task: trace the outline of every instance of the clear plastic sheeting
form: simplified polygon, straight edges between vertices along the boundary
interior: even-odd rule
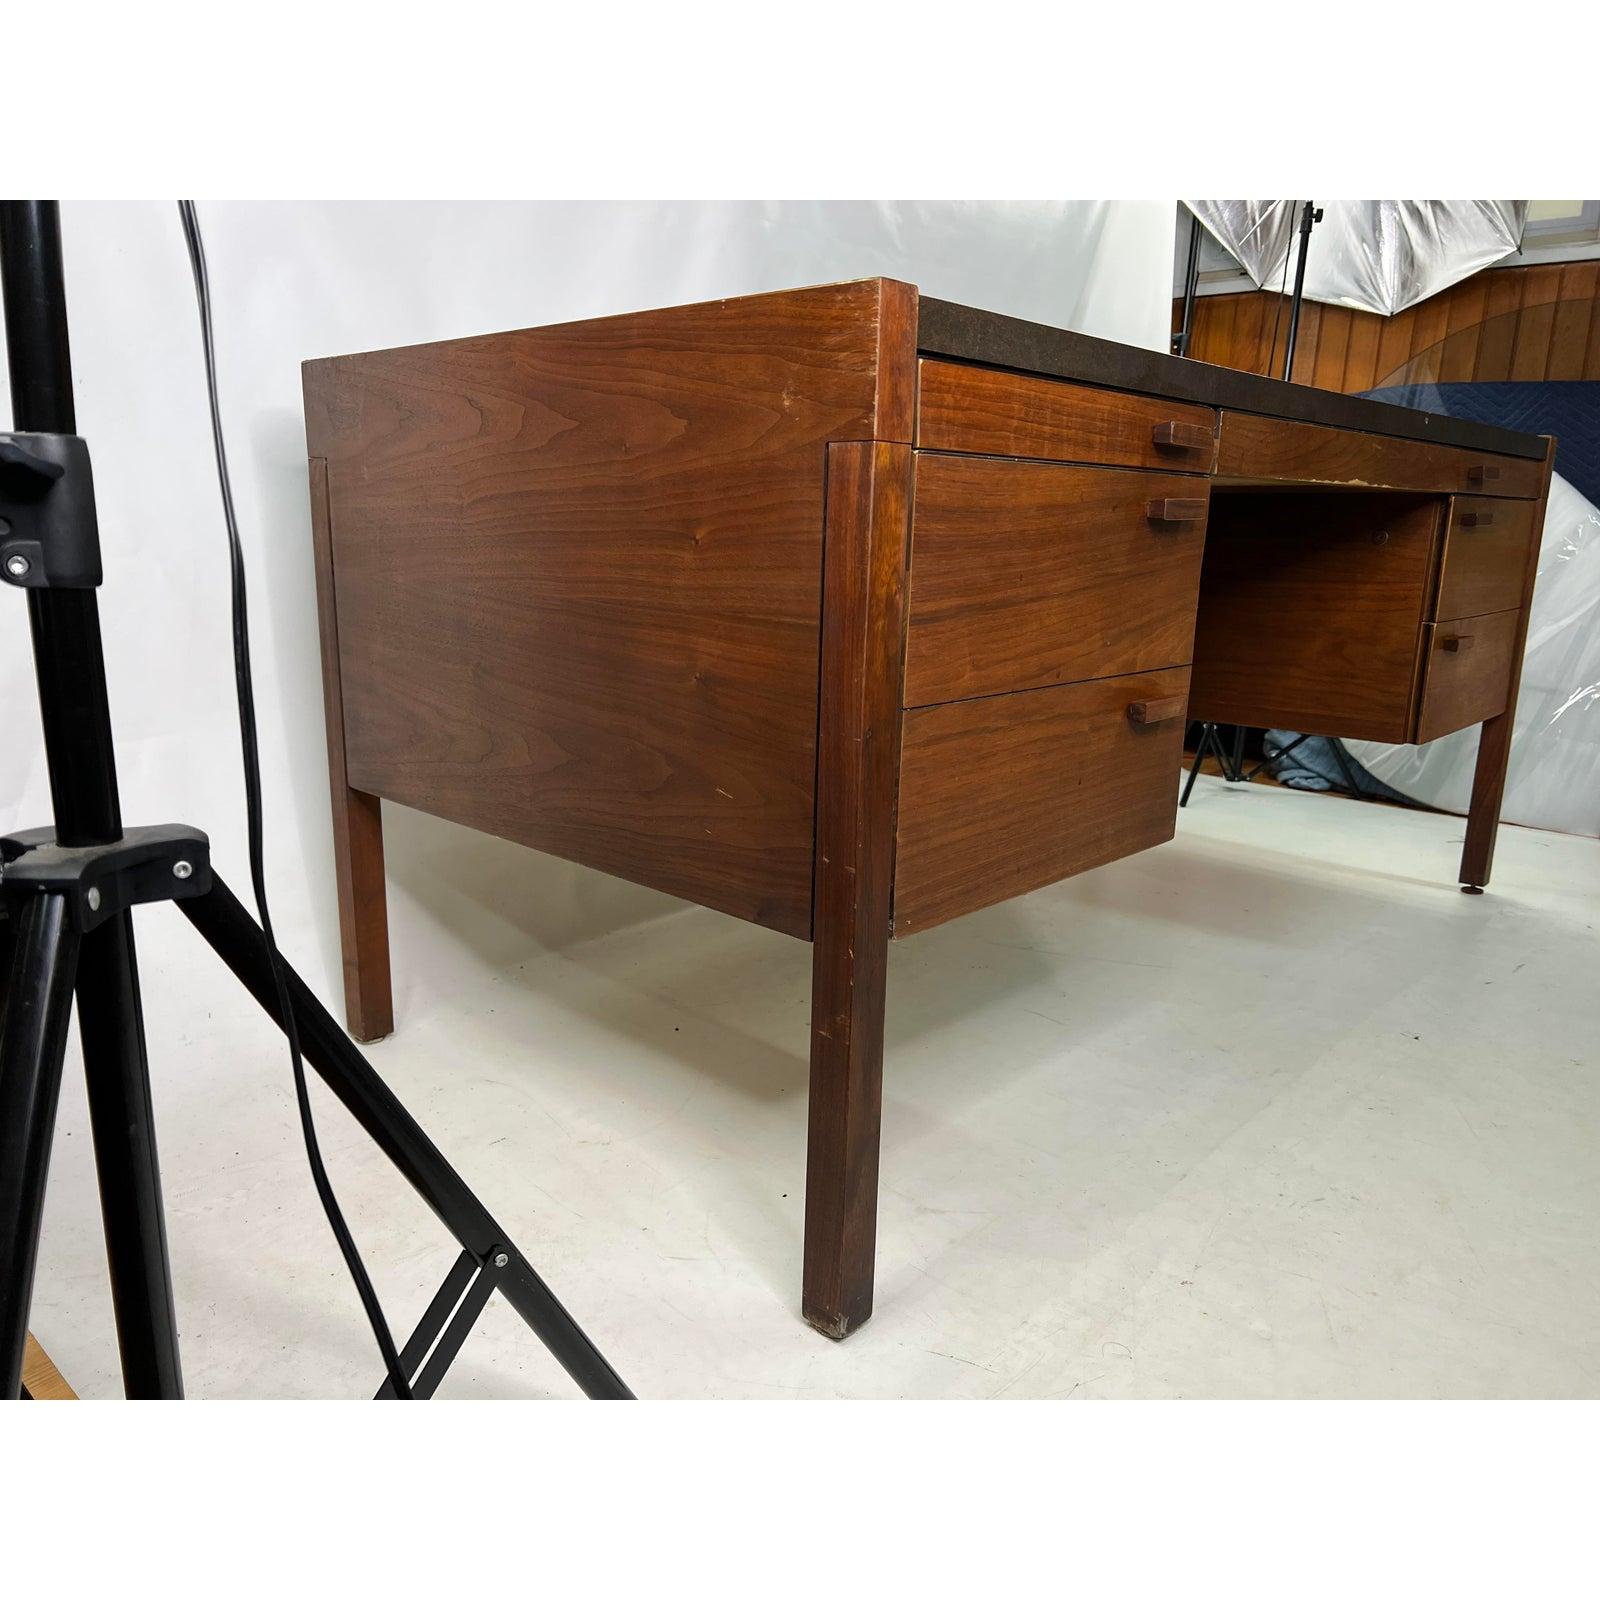
[[[1507,257],[1519,248],[1529,206],[1526,200],[1360,200],[1319,202],[1325,215],[1313,230],[1306,254],[1305,298],[1388,317]],[[1259,288],[1279,287],[1295,249],[1297,201],[1185,201],[1202,222],[1237,259]]]
[[[1552,482],[1542,542],[1502,815],[1507,823],[1600,837],[1600,614],[1600,510],[1557,475]],[[1468,728],[1424,746],[1398,746],[1346,740],[1346,748],[1372,775],[1409,798],[1462,815],[1468,808],[1478,740],[1476,728]]]

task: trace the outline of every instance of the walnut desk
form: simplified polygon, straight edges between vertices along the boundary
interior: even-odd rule
[[[1476,889],[1488,880],[1552,445],[1550,441],[1277,382],[935,301],[894,280],[870,280],[306,363],[305,394],[348,1022],[358,1039],[392,1029],[380,798],[442,816],[813,942],[814,972],[803,1313],[823,1333],[842,1338],[872,1309],[887,943],[1171,838],[1186,715],[1406,742],[1484,724],[1461,880]]]

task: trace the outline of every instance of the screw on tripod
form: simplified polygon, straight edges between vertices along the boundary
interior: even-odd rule
[[[182,880],[187,880],[193,875],[193,865],[188,860],[177,860],[172,867],[172,873],[175,878]]]

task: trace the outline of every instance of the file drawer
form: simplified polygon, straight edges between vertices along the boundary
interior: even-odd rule
[[[1204,478],[925,453],[918,460],[912,540],[904,699],[914,706],[1185,664],[1191,661],[1209,490]]]
[[[1189,675],[1186,667],[912,709],[903,716],[892,931],[900,937],[1163,842],[1174,835]]]

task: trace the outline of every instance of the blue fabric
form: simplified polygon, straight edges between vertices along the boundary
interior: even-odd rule
[[[1281,784],[1294,789],[1318,792],[1338,791],[1349,792],[1350,786],[1334,748],[1336,741],[1322,736],[1309,737],[1286,754],[1280,754],[1300,736],[1291,731],[1274,729],[1263,732],[1263,752],[1273,758],[1271,770]],[[1414,803],[1374,777],[1346,750],[1344,754],[1359,796],[1382,799],[1408,805]]]
[[[1592,502],[1600,503],[1600,381],[1449,383],[1398,386],[1368,391],[1367,397],[1430,412],[1528,432],[1553,434],[1558,438],[1555,470]]]

